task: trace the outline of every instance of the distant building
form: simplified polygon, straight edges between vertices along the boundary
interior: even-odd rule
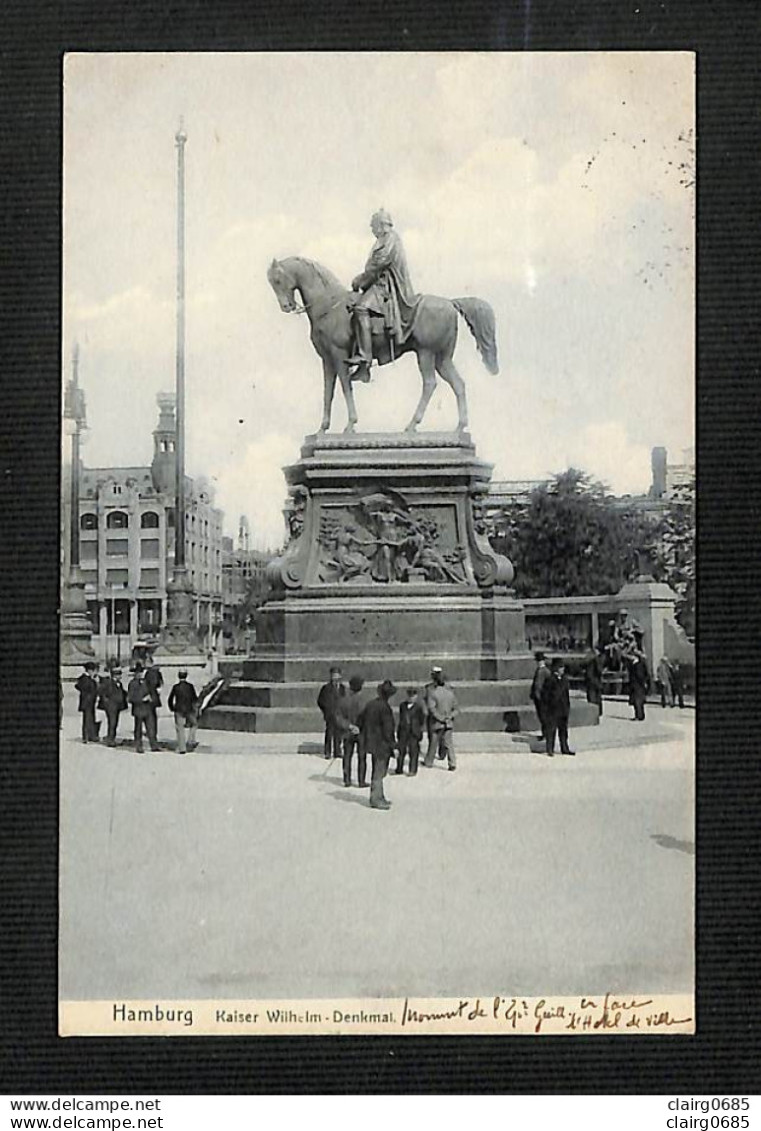
[[[173,394],[158,394],[159,420],[153,434],[154,452],[150,466],[82,468],[80,478],[80,562],[85,581],[85,592],[94,634],[93,645],[100,655],[127,655],[138,639],[157,635],[166,621],[167,581],[171,579],[174,565],[175,513],[175,418]],[[214,506],[214,492],[207,480],[186,478],[186,562],[195,597],[195,618],[200,640],[211,640],[220,629],[222,617],[222,511]]]
[[[241,515],[239,523],[237,547],[231,537],[223,537],[222,546],[223,632],[226,650],[239,649],[245,646],[247,635],[246,627],[242,622],[239,610],[244,603],[252,587],[264,591],[266,566],[273,555],[268,551],[253,550],[250,546],[250,530],[247,516]]]

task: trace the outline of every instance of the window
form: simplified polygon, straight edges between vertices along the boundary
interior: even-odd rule
[[[154,529],[159,527],[159,515],[155,512],[149,511],[142,514],[141,519],[141,528],[146,529]]]
[[[109,538],[106,543],[106,552],[108,556],[126,556],[128,553],[129,542],[127,538]]]
[[[149,588],[154,589],[159,587],[159,569],[148,569],[142,568],[140,576],[140,588]]]
[[[97,514],[87,512],[81,515],[80,520],[80,528],[83,530],[97,530],[98,526],[98,519]]]
[[[86,559],[91,560],[97,558],[97,549],[98,551],[97,541],[93,540],[88,541],[82,541],[80,544],[80,556],[82,560]]]
[[[127,568],[113,568],[106,571],[106,582],[108,586],[125,587],[128,585],[129,577],[129,572]]]
[[[175,524],[175,513],[174,508],[166,508],[166,516],[167,526],[170,528],[174,528]]]
[[[113,511],[107,515],[106,524],[109,529],[126,529],[129,525],[129,517],[125,512],[117,511]]]
[[[89,618],[93,634],[99,634],[100,630],[99,601],[95,600],[87,600],[87,614]]]
[[[141,541],[141,557],[145,559],[159,559],[160,542],[158,538],[143,538]]]

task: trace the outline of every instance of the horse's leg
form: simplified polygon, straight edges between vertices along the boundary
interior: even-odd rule
[[[338,364],[338,374],[346,402],[348,419],[344,431],[346,433],[354,433],[358,418],[357,414],[352,386],[352,380],[348,372],[348,367],[345,361],[341,360]]]
[[[336,369],[333,362],[323,358],[324,392],[324,402],[322,422],[319,429],[319,433],[323,433],[329,430],[330,425],[332,402],[334,394],[336,379]]]
[[[423,417],[435,389],[436,378],[435,373],[435,358],[432,351],[420,348],[417,352],[417,358],[423,385],[420,399],[414,414],[404,432],[411,433],[415,432]]]
[[[458,432],[464,432],[468,426],[468,412],[465,385],[452,359],[451,354],[438,355],[436,363],[436,369],[444,381],[449,384],[455,394],[458,410]]]

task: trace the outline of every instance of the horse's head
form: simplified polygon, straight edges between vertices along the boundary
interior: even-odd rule
[[[273,258],[267,272],[267,278],[275,293],[280,307],[283,312],[290,313],[297,310],[297,303],[293,300],[296,287],[296,282],[288,273],[281,262]]]

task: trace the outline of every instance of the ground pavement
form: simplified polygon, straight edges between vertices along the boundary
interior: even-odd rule
[[[368,809],[368,790],[343,788],[340,764],[323,761],[320,736],[256,735],[201,731],[199,749],[183,757],[174,752],[172,718],[160,717],[161,752],[137,755],[130,746],[82,745],[72,692],[67,691],[61,755],[61,873],[60,990],[62,998],[185,999],[566,994],[689,991],[693,983],[693,711],[650,709],[645,723],[632,723],[625,703],[607,704],[602,726],[571,731],[576,757],[546,758],[507,734],[458,735],[459,768],[448,774],[442,762],[412,778],[389,775],[385,792],[394,804],[388,813]],[[131,720],[121,716],[125,738]]]

